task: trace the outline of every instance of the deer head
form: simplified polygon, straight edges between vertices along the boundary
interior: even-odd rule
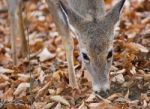
[[[113,45],[114,33],[113,35],[115,25],[119,19],[120,13],[121,10],[125,1],[126,0],[120,0],[110,11],[106,12],[104,10],[104,5],[102,0],[69,0],[67,5],[65,4],[61,1],[59,1],[59,5],[62,13],[63,13],[62,20],[66,22],[74,33],[77,34],[78,38],[80,51],[85,67],[91,75],[92,79],[92,83],[93,89],[96,92],[104,91],[105,92],[109,90],[110,89],[109,76],[109,71],[112,63],[113,55]]]

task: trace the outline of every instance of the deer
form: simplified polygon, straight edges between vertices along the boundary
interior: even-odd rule
[[[112,64],[113,56],[113,49],[114,31],[115,25],[119,19],[120,14],[122,9],[125,2],[125,0],[122,0],[118,1],[114,7],[107,12],[106,12],[103,0],[46,0],[47,3],[51,14],[52,14],[55,23],[59,32],[62,37],[63,41],[66,51],[66,57],[68,62],[69,78],[69,82],[70,86],[75,87],[77,87],[77,83],[75,75],[75,71],[73,65],[73,48],[71,33],[74,33],[78,40],[79,44],[80,55],[81,55],[83,64],[89,73],[90,73],[92,81],[92,87],[94,92],[96,93],[105,92],[103,93],[108,93],[110,89],[109,72],[110,68]]]
[[[107,94],[110,90],[109,71],[112,64],[113,58],[113,49],[114,31],[116,23],[119,21],[119,17],[122,9],[125,2],[125,0],[120,0],[108,11],[106,11],[104,3],[104,0],[46,0],[51,16],[52,15],[54,22],[56,25],[57,29],[62,37],[62,41],[66,51],[66,57],[68,65],[69,82],[69,86],[73,88],[78,88],[77,78],[76,78],[74,66],[73,55],[74,46],[73,45],[73,40],[72,36],[75,35],[78,41],[79,45],[79,47],[80,55],[82,59],[82,63],[91,76],[92,84],[92,88],[94,93],[98,93],[103,92]],[[21,3],[22,0],[7,0],[10,7],[9,9],[11,14],[15,15],[14,14],[18,6],[17,5]],[[11,20],[13,21],[14,20],[13,16]],[[15,4],[15,6],[13,5],[11,4]]]
[[[6,2],[8,6],[8,10],[10,22],[11,43],[11,52],[13,60],[13,64],[16,65],[17,65],[17,51],[18,53],[17,46],[16,37],[19,36],[20,38],[21,46],[19,51],[19,55],[23,57],[26,57],[28,52],[27,42],[24,30],[24,25],[22,13],[23,0],[6,0]]]

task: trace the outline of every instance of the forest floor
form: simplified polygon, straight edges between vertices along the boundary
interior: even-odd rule
[[[48,10],[47,5],[44,1],[36,0],[31,0],[24,3],[24,8],[23,15],[26,22],[25,23],[26,36],[27,36],[29,40],[30,50],[30,60],[19,57],[17,66],[12,65],[10,38],[10,23],[7,12],[0,13],[0,109],[27,109],[31,108],[36,109],[150,109],[150,0],[135,0],[127,1],[122,12],[118,25],[116,28],[114,44],[114,53],[113,55],[114,59],[113,64],[111,68],[110,74],[111,88],[110,95],[104,99],[100,97],[95,97],[92,93],[91,83],[90,78],[86,70],[82,71],[81,68],[81,63],[79,59],[79,52],[77,46],[77,41],[78,40],[74,39],[75,50],[74,51],[74,60],[76,73],[79,86],[79,90],[71,89],[68,85],[68,75],[67,66],[64,49],[62,45],[62,41],[60,36],[56,29],[55,25],[51,16]],[[111,8],[111,0],[106,0],[107,9]],[[4,7],[7,5],[0,0],[0,7]],[[19,49],[20,43],[19,37],[17,40],[18,49]],[[18,29],[15,26],[14,29]],[[32,84],[32,87],[29,85]]]

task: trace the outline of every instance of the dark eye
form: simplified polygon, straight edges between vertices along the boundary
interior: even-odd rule
[[[110,59],[113,55],[113,51],[111,50],[108,52],[107,59]]]
[[[89,62],[90,59],[89,58],[87,54],[86,53],[82,53],[83,59],[88,62]]]

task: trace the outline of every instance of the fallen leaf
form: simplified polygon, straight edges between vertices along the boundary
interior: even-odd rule
[[[13,99],[13,91],[10,87],[4,94],[2,98],[4,101],[11,102]]]
[[[113,82],[117,82],[117,83],[121,84],[125,82],[125,80],[122,74],[118,74],[118,75],[113,77],[112,80]]]
[[[13,73],[15,71],[13,70],[2,67],[0,67],[0,73]]]
[[[50,99],[56,102],[58,102],[68,106],[70,106],[69,102],[64,98],[62,96],[56,95],[55,96],[51,96]]]
[[[4,82],[9,80],[9,77],[3,74],[0,74],[0,83]]]
[[[44,48],[42,52],[38,54],[38,56],[41,62],[43,62],[50,59],[53,59],[56,55],[49,52],[47,48]]]
[[[37,70],[37,72],[40,76],[38,78],[41,84],[43,84],[45,78],[45,74],[43,70],[42,70],[40,66]]]
[[[22,93],[22,92],[26,92],[26,90],[30,87],[30,83],[20,83],[14,93],[14,95],[18,95]]]
[[[36,96],[36,98],[37,98],[44,95],[48,90],[49,86],[50,86],[51,82],[48,82],[44,87],[39,90]]]
[[[78,109],[87,109],[89,108],[85,105],[84,101],[79,107]]]
[[[44,109],[51,109],[54,104],[55,103],[50,103],[46,104],[43,108]]]
[[[94,100],[95,96],[96,97],[94,93],[90,94],[91,95],[87,98],[86,102],[90,102]]]
[[[58,103],[54,109],[62,109],[62,107],[60,103]]]
[[[150,74],[144,74],[144,79],[145,81],[149,81],[150,79]]]
[[[101,103],[96,108],[93,108],[93,109],[121,109],[122,108],[122,106],[118,104]],[[92,108],[91,109],[92,109]]]

